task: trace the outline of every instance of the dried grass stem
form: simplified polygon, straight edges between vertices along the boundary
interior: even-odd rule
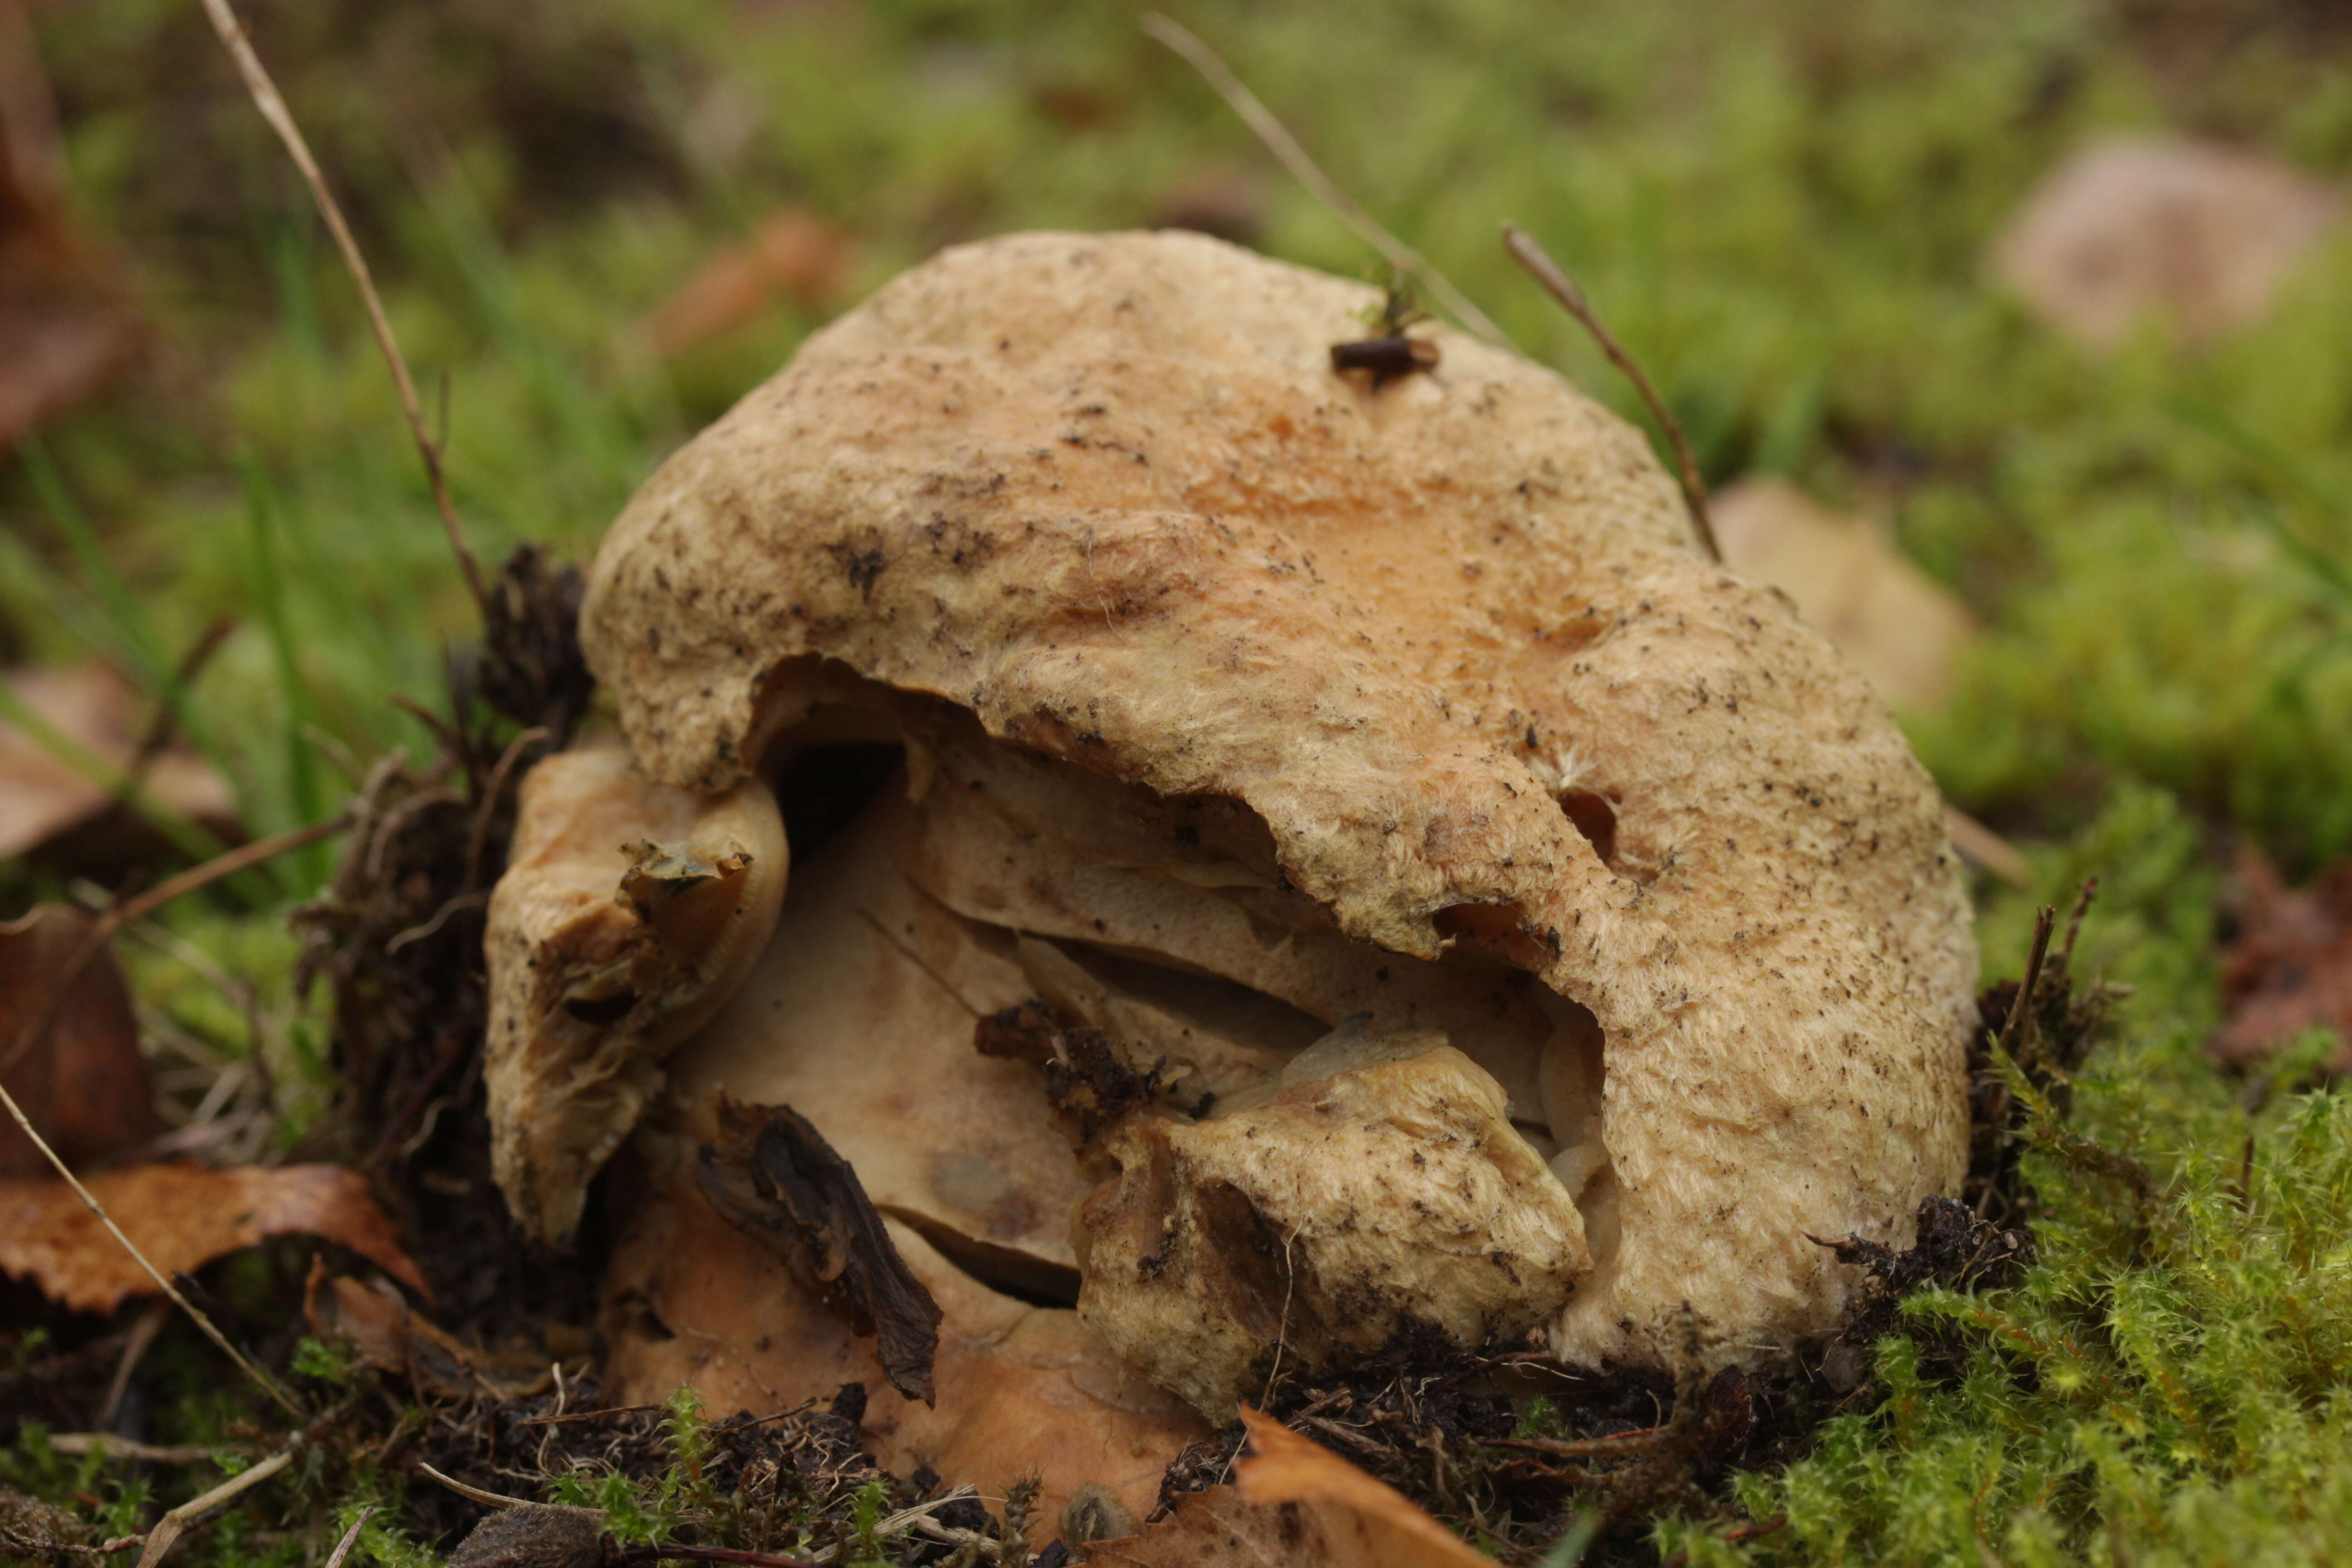
[[[297,123],[251,45],[244,28],[226,0],[202,0],[206,15],[235,63],[257,110],[278,135],[302,176],[359,291],[379,346],[393,376],[415,442],[425,468],[436,506],[475,604],[487,617],[489,602],[478,565],[467,543],[447,487],[441,449],[427,426],[411,372],[397,342],[367,263]]]
[[[1643,370],[1601,321],[1580,288],[1532,237],[1510,223],[1503,225],[1504,244],[1511,255],[1586,330],[1613,365],[1630,381],[1662,429],[1675,456],[1680,480],[1698,542],[1710,560],[1721,564],[1723,556],[1712,526],[1706,487],[1693,451],[1679,423]]]

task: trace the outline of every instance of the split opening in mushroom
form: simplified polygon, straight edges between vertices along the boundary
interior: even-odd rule
[[[1238,800],[1166,797],[987,737],[966,711],[859,682],[776,736],[770,764],[796,860],[805,865],[867,813],[892,819],[897,868],[957,941],[1018,972],[1017,986],[1071,1026],[1097,1029],[1116,1042],[1134,1067],[1171,1079],[1168,1104],[1197,1117],[1264,1098],[1295,1075],[1285,1068],[1344,1020],[1368,1015],[1393,1032],[1434,1031],[1496,1073],[1510,1099],[1512,1125],[1559,1175],[1584,1215],[1598,1264],[1613,1240],[1609,1161],[1601,1138],[1602,1035],[1589,1008],[1552,994],[1535,975],[1555,949],[1517,906],[1453,905],[1435,919],[1451,949],[1435,961],[1410,958],[1346,938],[1324,909],[1288,885],[1265,824]],[[1067,1302],[1076,1278],[1068,1266],[960,1226],[940,1208],[879,1193],[875,1200],[982,1284],[1036,1304]],[[933,1189],[986,1187],[984,1162],[934,1173]],[[958,993],[968,1012],[988,1012],[997,995]],[[1613,818],[1583,814],[1613,837]],[[796,880],[791,899],[813,896]]]
[[[781,714],[752,779],[717,803],[649,783],[613,747],[551,760],[524,814],[562,808],[568,826],[535,828],[560,887],[512,876],[500,893],[520,911],[551,893],[562,921],[534,935],[516,925],[509,975],[581,968],[580,978],[503,1015],[500,1028],[544,1037],[508,1057],[506,1134],[541,1215],[571,1226],[587,1180],[642,1115],[662,1140],[704,1142],[719,1098],[795,1110],[850,1163],[874,1209],[924,1244],[927,1257],[1008,1303],[1079,1310],[1116,1350],[1088,1257],[1090,1195],[1150,1168],[1182,1173],[1193,1154],[1127,1140],[1129,1165],[1076,1126],[1049,1072],[975,1047],[985,1023],[1009,1009],[1039,1008],[1055,1041],[1084,1037],[1122,1086],[1106,1125],[1138,1114],[1197,1132],[1186,1148],[1229,1165],[1253,1139],[1292,1140],[1307,1172],[1328,1131],[1360,1144],[1354,1167],[1315,1169],[1316,1205],[1279,1220],[1300,1237],[1297,1289],[1329,1321],[1294,1321],[1293,1349],[1349,1343],[1339,1271],[1373,1281],[1395,1310],[1414,1314],[1448,1268],[1529,1279],[1452,1327],[1475,1342],[1496,1321],[1538,1323],[1614,1248],[1602,1122],[1603,1038],[1591,1011],[1542,983],[1559,945],[1518,904],[1454,904],[1435,916],[1444,951],[1419,958],[1353,938],[1286,873],[1269,825],[1237,798],[1165,795],[994,738],[963,708],[814,667],[779,679]],[[783,884],[764,912],[738,902],[674,942],[738,859]],[[1217,1226],[1217,1171],[1204,1167],[1167,1193],[1195,1230]],[[1386,1203],[1398,1211],[1363,1232],[1389,1237],[1361,1258],[1326,1219]],[[1432,1230],[1433,1209],[1402,1195],[1417,1182],[1487,1194]],[[697,987],[641,1029],[670,971],[646,955],[696,962]],[[1507,1265],[1454,1257],[1491,1226],[1515,1237]],[[1119,1186],[1134,1236],[1150,1232],[1153,1178]],[[593,931],[614,958],[582,970],[573,936]],[[1223,1396],[1214,1380],[1185,1394],[1206,1412]],[[658,811],[667,826],[641,830],[631,814]]]

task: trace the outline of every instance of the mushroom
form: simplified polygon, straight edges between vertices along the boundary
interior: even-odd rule
[[[935,1408],[879,1401],[868,1417],[880,1458],[961,1463],[984,1486],[1035,1465],[1053,1497],[1101,1479],[1132,1505],[1197,1417],[1223,1418],[1273,1371],[1371,1354],[1405,1331],[1471,1347],[1538,1332],[1572,1362],[1659,1366],[1765,1360],[1832,1328],[1856,1279],[1810,1236],[1859,1234],[1901,1246],[1921,1197],[1955,1187],[1965,1162],[1965,1049],[1976,953],[1936,790],[1867,687],[1780,597],[1706,561],[1643,438],[1539,366],[1439,329],[1417,374],[1380,380],[1331,368],[1376,293],[1192,234],[1014,235],[942,253],[807,342],[793,363],[668,461],[621,516],[594,563],[580,629],[626,741],[603,815],[531,780],[520,845],[493,909],[492,1110],[502,1142],[562,1152],[499,1167],[515,1212],[551,1238],[567,1230],[587,1175],[640,1108],[607,1302],[616,1392],[797,1399],[858,1363],[851,1341],[754,1242],[713,1219],[691,1176],[722,1099],[793,1107],[837,1150],[944,1315]],[[551,977],[542,882],[607,925],[626,843],[684,841],[693,864],[719,866],[695,832],[625,820],[653,803],[737,801],[776,795],[797,866],[773,936],[740,973],[706,953],[678,999],[606,1018],[566,1003],[604,984]],[[1018,1035],[1045,1070],[973,1048]],[[760,931],[749,887],[719,932]],[[1007,1447],[1022,1411],[1055,1434]]]

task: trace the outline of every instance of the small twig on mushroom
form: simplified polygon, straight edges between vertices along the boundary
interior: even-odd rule
[[[1413,278],[1455,319],[1475,334],[1497,346],[1513,346],[1505,332],[1416,250],[1379,224],[1328,178],[1287,129],[1212,49],[1192,31],[1155,11],[1140,18],[1140,29],[1189,62],[1292,174],[1362,240],[1397,269]]]
[[[257,110],[278,135],[302,176],[355,284],[396,387],[414,439],[424,463],[436,506],[473,599],[487,617],[489,600],[478,566],[465,539],[446,482],[441,449],[427,426],[411,373],[396,340],[365,259],[298,125],[251,45],[228,0],[201,0],[212,26],[234,60]]]
[[[1706,490],[1693,451],[1679,423],[1645,373],[1601,321],[1580,287],[1531,237],[1507,222],[1503,226],[1504,244],[1511,255],[1587,331],[1609,360],[1626,376],[1661,426],[1675,457],[1678,473],[1697,539],[1708,558],[1719,563],[1724,560],[1709,516]]]

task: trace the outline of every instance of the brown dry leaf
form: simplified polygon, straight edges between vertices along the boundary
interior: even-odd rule
[[[0,859],[26,854],[103,816],[117,801],[113,792],[44,746],[41,739],[0,721]],[[128,772],[135,763],[149,721],[148,706],[128,681],[109,667],[94,662],[64,668],[18,668],[4,677],[13,697],[40,719],[116,773]],[[163,810],[217,829],[234,828],[234,800],[228,783],[199,756],[184,748],[167,746],[149,760],[139,776],[143,796]],[[0,366],[8,363],[4,327],[0,327]]]
[[[2258,319],[2294,268],[2309,257],[2341,214],[2341,194],[2274,161],[2212,143],[2167,137],[2101,139],[2079,149],[2045,177],[1996,243],[1991,259],[1998,278],[2048,323],[2095,347],[2113,347],[2146,315],[2162,315],[2192,342]]]
[[[88,1177],[85,1184],[133,1245],[166,1275],[188,1271],[273,1237],[297,1233],[320,1237],[367,1258],[424,1300],[432,1292],[357,1172],[325,1164],[217,1169],[178,1163],[152,1163]],[[0,1180],[0,1271],[28,1279],[51,1298],[74,1310],[109,1313],[127,1299],[154,1292],[153,1281],[61,1180]]]
[[[2227,1019],[2209,1047],[2216,1058],[2233,1064],[2258,1060],[2307,1029],[2333,1027],[2343,1041],[2330,1063],[2336,1072],[2352,1071],[2352,860],[2337,861],[2304,890],[2288,889],[2271,863],[2258,853],[2248,852],[2239,868],[2245,894],[2237,937],[2225,948],[2221,979]]]
[[[805,211],[788,209],[766,217],[751,237],[712,257],[645,321],[643,332],[657,354],[667,357],[750,323],[781,300],[788,299],[805,310],[821,305],[837,292],[854,253],[849,240],[837,227]]]
[[[94,1162],[145,1142],[163,1131],[139,1041],[131,997],[110,948],[101,946],[85,960],[62,1000],[52,1003],[51,987],[81,953],[95,922],[91,917],[65,905],[40,905],[15,922],[0,925],[0,1079],[38,1131],[70,1165]],[[0,1179],[47,1176],[52,1167],[13,1123],[0,1122]],[[26,1037],[55,1005],[55,1022],[38,1039]]]
[[[42,419],[91,394],[129,361],[141,342],[142,327],[65,219],[58,188],[58,159],[53,109],[21,0],[0,0],[0,451],[5,451]]]
[[[945,1258],[910,1227],[887,1221],[891,1242],[942,1310],[934,1406],[896,1398],[873,1399],[862,1421],[861,1440],[880,1465],[902,1474],[922,1464],[996,1497],[1024,1475],[1042,1479],[1041,1510],[1055,1516],[1084,1484],[1098,1484],[1139,1517],[1153,1506],[1165,1468],[1189,1443],[1206,1440],[1210,1431],[1188,1407],[1124,1369],[1066,1309],[1035,1306],[987,1288]],[[690,1384],[713,1412],[782,1410],[813,1394],[874,1379],[872,1351],[772,1254],[719,1217],[673,1156],[646,1160],[664,1178],[622,1228],[608,1271],[605,1322],[607,1394],[617,1404],[655,1403]]]
[[[362,1281],[346,1276],[330,1276],[323,1260],[314,1258],[305,1289],[305,1319],[312,1333],[323,1342],[343,1341],[371,1366],[405,1378],[418,1392],[458,1400],[485,1391],[501,1399],[539,1393],[551,1381],[547,1359],[529,1351],[496,1354],[462,1341],[412,1310],[395,1288],[384,1280]]]
[[[1094,1568],[1492,1568],[1492,1563],[1396,1490],[1261,1413],[1243,1409],[1254,1453],[1235,1465],[1236,1486],[1214,1488],[1186,1499],[1170,1519],[1131,1536],[1098,1542],[1086,1549],[1085,1561]]]
[[[1715,497],[1710,510],[1726,563],[1741,575],[1786,592],[1807,621],[1836,646],[1890,704],[1899,708],[1933,706],[1948,693],[1955,657],[1976,634],[1975,620],[1956,596],[1906,556],[1884,531],[1866,519],[1832,512],[1784,480],[1765,478],[1742,480]]]

